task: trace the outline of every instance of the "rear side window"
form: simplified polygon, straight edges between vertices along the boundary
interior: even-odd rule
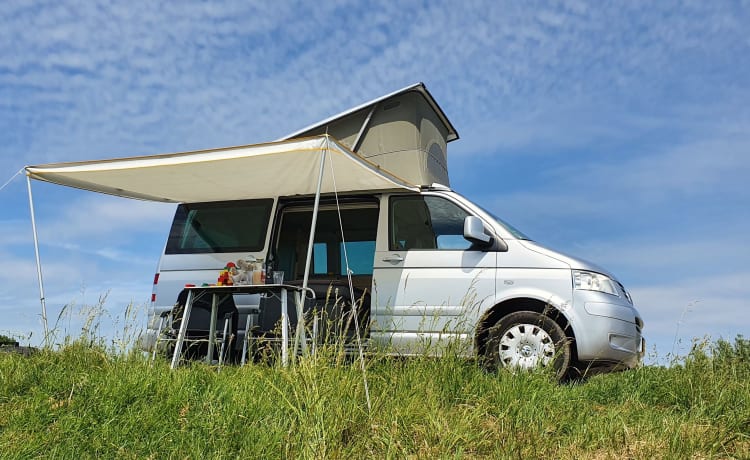
[[[179,254],[225,252],[254,252],[263,250],[270,215],[273,204],[272,199],[182,204],[178,206],[168,240],[166,250],[166,254]]]

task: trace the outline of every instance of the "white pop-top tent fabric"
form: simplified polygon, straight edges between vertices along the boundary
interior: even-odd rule
[[[328,152],[320,193],[345,192],[368,190],[419,190],[416,186],[409,184],[357,155],[331,137],[326,135],[305,139],[172,154],[51,164],[26,167],[27,176],[34,179],[101,193],[144,200],[181,203],[202,202],[316,194],[321,153]]]

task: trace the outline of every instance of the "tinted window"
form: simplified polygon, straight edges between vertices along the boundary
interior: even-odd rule
[[[470,242],[463,238],[463,230],[464,220],[468,213],[452,202],[440,197],[432,196],[404,196],[391,198],[390,207],[390,250],[430,249],[455,250],[465,250],[472,246]]]
[[[363,275],[367,274],[371,275],[373,272],[373,265],[375,250],[375,242],[373,237],[373,240],[361,241],[347,241],[345,245],[342,242],[340,250],[340,265],[343,269],[341,274],[346,275],[344,271],[346,264],[343,245],[346,247],[346,258],[348,259],[349,267],[353,275]]]
[[[166,254],[178,254],[220,252],[248,252],[261,251],[263,248],[273,200],[261,200],[182,204],[178,206],[168,240],[166,250]]]
[[[313,266],[312,270],[313,274],[320,275],[324,275],[328,274],[327,256],[328,252],[328,248],[326,243],[319,242],[314,244],[313,255]]]
[[[495,214],[480,206],[483,211],[491,217],[503,227],[513,236],[518,239],[527,240],[531,239],[523,233],[512,225],[500,218],[495,215]]]

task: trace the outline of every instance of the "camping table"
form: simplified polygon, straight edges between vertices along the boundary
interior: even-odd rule
[[[205,286],[185,287],[188,292],[185,307],[170,368],[175,369],[178,365],[187,330],[190,314],[194,301],[206,295],[211,295],[211,309],[207,357],[208,361],[212,359],[215,342],[217,315],[219,301],[222,296],[237,294],[280,294],[281,302],[282,354],[282,364],[286,365],[288,361],[288,317],[287,292],[291,290],[300,293],[305,291],[299,286],[280,284],[262,284],[260,285]]]

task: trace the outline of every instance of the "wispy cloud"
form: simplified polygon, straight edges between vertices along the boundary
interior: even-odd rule
[[[739,334],[747,336],[747,326],[746,313],[750,305],[750,286],[746,283],[750,276],[750,272],[745,271],[717,276],[707,276],[696,278],[686,278],[670,283],[654,278],[650,285],[634,286],[631,291],[640,308],[646,323],[645,333],[657,347],[660,359],[665,359],[667,354],[673,351],[680,356],[688,352],[693,339],[702,339],[707,337],[713,340],[720,338],[731,340]]]
[[[56,115],[45,117],[41,139],[31,140],[35,157],[54,154],[43,146],[60,145],[57,155],[77,146],[86,146],[75,158],[105,154],[144,153],[144,149],[183,149],[271,139],[380,94],[429,76],[434,90],[461,128],[488,120],[511,122],[540,119],[529,115],[567,107],[574,101],[583,101],[586,109],[602,103],[638,103],[663,88],[643,86],[644,79],[658,85],[685,68],[697,70],[679,55],[709,49],[715,54],[721,34],[741,34],[741,24],[731,11],[714,8],[684,8],[680,15],[660,13],[658,6],[649,14],[634,14],[637,6],[579,7],[572,3],[519,8],[511,3],[493,2],[454,8],[436,3],[380,5],[377,11],[365,11],[348,2],[307,5],[272,4],[261,9],[243,3],[156,5],[94,7],[84,2],[74,7],[55,4],[9,8],[4,15],[4,60],[0,65],[0,81],[14,90],[7,103],[16,108],[51,107]],[[738,55],[725,48],[711,59],[726,67],[726,57]],[[152,128],[167,124],[173,127],[169,132]]]
[[[45,209],[38,211],[40,223],[40,240],[49,244],[68,244],[78,241],[89,241],[120,243],[131,242],[136,235],[149,234],[163,235],[164,239],[175,210],[175,205],[101,196],[83,192],[75,192],[73,201],[57,205],[53,208],[46,203]]]
[[[567,151],[547,160],[535,160],[541,167],[528,169],[526,181],[520,181],[510,176],[504,183],[504,191],[496,196],[496,206],[520,213],[530,210],[552,218],[595,216],[599,219],[606,218],[634,219],[640,213],[651,215],[658,213],[680,219],[688,212],[697,216],[712,213],[716,205],[740,211],[750,197],[750,192],[744,185],[745,178],[750,176],[750,136],[746,132],[738,133],[733,123],[728,126],[716,121],[703,122],[700,126],[688,121],[688,127],[692,129],[689,139],[664,139],[656,145],[621,139],[616,140],[616,150],[597,149],[589,139],[578,151],[565,149],[565,139],[550,138],[551,144]],[[508,156],[504,161],[512,164],[518,161]],[[498,173],[501,180],[506,176],[501,168]],[[528,187],[528,180],[536,181],[533,187]],[[707,217],[705,225],[714,225]],[[606,143],[613,145],[611,137]]]

